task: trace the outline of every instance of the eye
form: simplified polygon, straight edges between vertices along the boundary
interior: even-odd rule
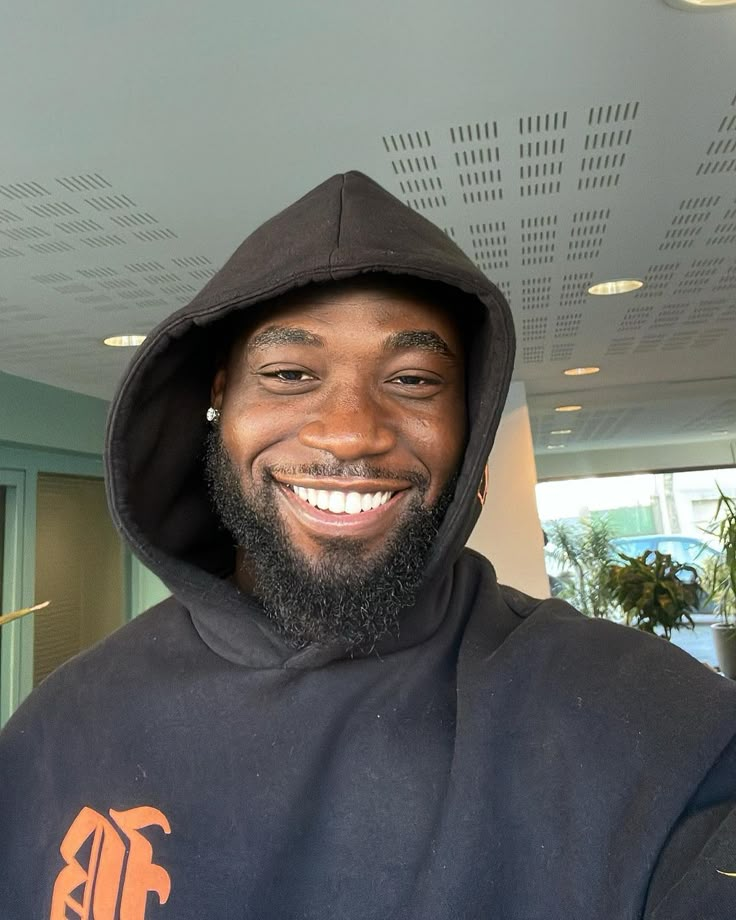
[[[293,369],[277,369],[272,371],[262,372],[261,376],[287,383],[300,383],[314,380],[313,376],[305,371]]]
[[[430,386],[437,385],[438,381],[417,375],[403,374],[392,378],[390,382],[397,383],[402,386],[411,387]]]

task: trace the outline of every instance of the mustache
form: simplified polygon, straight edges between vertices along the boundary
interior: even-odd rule
[[[363,462],[357,463],[315,463],[293,465],[279,464],[271,466],[263,471],[263,479],[267,482],[275,473],[284,478],[304,476],[308,477],[351,478],[406,480],[422,492],[429,489],[429,476],[414,470],[384,467]]]

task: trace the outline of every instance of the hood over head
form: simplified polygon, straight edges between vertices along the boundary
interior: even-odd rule
[[[471,351],[466,357],[468,440],[454,499],[446,515],[425,570],[425,588],[448,570],[463,548],[482,508],[477,495],[511,379],[515,346],[511,314],[503,295],[444,232],[361,173],[350,172],[328,179],[253,232],[191,302],[161,322],[135,354],[113,400],[108,421],[106,457],[108,496],[114,521],[141,560],[162,579],[185,606],[192,597],[201,598],[234,567],[234,548],[211,506],[203,471],[203,455],[211,384],[229,320],[286,293],[313,283],[345,280],[372,273],[408,276],[448,286],[447,308],[471,334]]]

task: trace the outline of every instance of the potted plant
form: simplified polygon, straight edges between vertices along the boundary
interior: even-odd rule
[[[697,570],[691,565],[675,562],[670,555],[654,550],[646,550],[639,557],[620,554],[623,564],[610,565],[608,572],[608,584],[614,598],[624,612],[626,623],[644,631],[670,640],[673,631],[682,628],[695,628],[691,614],[698,606],[701,587]]]
[[[716,654],[721,671],[729,678],[736,679],[736,499],[725,494],[719,486],[719,497],[714,518],[707,532],[716,537],[722,546],[721,554],[711,566],[708,579],[711,597],[715,603],[716,612],[721,621],[712,624]]]
[[[613,558],[611,542],[614,533],[606,517],[589,517],[576,522],[560,520],[547,522],[544,527],[545,533],[549,540],[548,553],[563,571],[554,578],[554,593],[569,602],[585,615],[595,617],[610,617],[613,605],[611,593],[608,583],[608,569]]]

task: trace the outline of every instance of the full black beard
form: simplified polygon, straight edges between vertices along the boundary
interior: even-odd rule
[[[400,611],[413,605],[429,552],[454,493],[457,478],[453,477],[432,507],[423,504],[429,482],[415,473],[400,475],[417,487],[400,525],[381,551],[369,556],[359,538],[330,538],[323,541],[323,554],[315,564],[291,545],[273,501],[273,479],[265,473],[263,486],[246,495],[217,428],[213,428],[207,438],[205,464],[211,498],[221,521],[244,552],[256,596],[273,625],[291,647],[301,648],[311,644],[328,644],[338,641],[350,649],[371,650],[382,637],[399,634]],[[362,464],[355,466],[299,468],[311,475],[356,475],[379,478],[392,473]]]

